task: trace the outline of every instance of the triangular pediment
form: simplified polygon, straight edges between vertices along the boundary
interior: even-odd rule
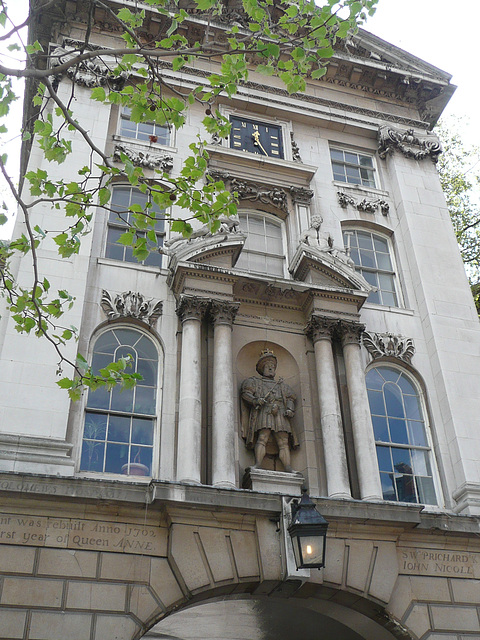
[[[334,249],[327,251],[321,250],[301,242],[291,262],[290,271],[295,279],[319,286],[343,288],[367,294],[374,289],[355,268],[344,252]]]

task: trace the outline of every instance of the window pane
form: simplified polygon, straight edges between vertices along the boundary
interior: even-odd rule
[[[120,386],[117,386],[112,389],[111,394],[111,409],[115,411],[128,412],[132,412],[133,408],[133,389],[124,389],[122,390]]]
[[[85,439],[83,442],[80,466],[81,470],[98,472],[103,471],[104,455],[105,443],[103,442],[94,441]]]
[[[376,441],[388,442],[390,440],[387,426],[387,422],[386,418],[377,416],[372,416],[372,422]]]
[[[366,381],[368,389],[382,390],[384,382],[384,380],[381,376],[377,369],[371,369],[367,374]]]
[[[106,436],[107,422],[107,417],[103,414],[98,414],[90,412],[86,412],[84,435],[84,437],[89,439],[96,440],[104,440]]]
[[[372,238],[372,236],[373,235],[362,232],[357,232],[358,240],[359,247],[365,249],[371,250],[373,251],[374,250]]]
[[[408,421],[408,425],[410,437],[410,444],[418,446],[427,446],[427,442],[425,430],[423,422]]]
[[[412,449],[411,451],[413,464],[413,470],[416,475],[426,475],[431,476],[432,474],[428,455],[428,451]]]
[[[360,262],[361,266],[369,268],[376,268],[376,264],[375,255],[373,251],[369,251],[361,248],[360,252]]]
[[[400,388],[396,385],[391,383],[387,383],[384,387],[384,391],[385,401],[387,411],[387,415],[393,417],[401,418],[405,417],[403,405],[402,400],[402,396]]]
[[[404,397],[405,403],[406,414],[408,418],[416,420],[421,420],[422,416],[421,415],[421,410],[418,396],[411,396],[407,395]]]
[[[397,499],[394,486],[393,478],[393,474],[380,473],[380,477],[383,495],[383,499],[386,500],[396,501]]]
[[[121,473],[123,465],[128,464],[128,458],[129,446],[125,444],[107,443],[106,452],[105,471],[111,473]]]
[[[134,418],[132,422],[132,435],[131,439],[132,443],[148,445],[153,444],[153,421],[148,419]]]
[[[389,254],[383,253],[379,253],[377,252],[376,256],[378,269],[382,270],[391,271],[392,269],[392,265]]]
[[[128,443],[130,439],[130,418],[122,416],[115,415],[111,415],[110,417],[108,433],[108,441],[121,442]]]
[[[108,409],[110,400],[111,394],[105,387],[101,387],[94,391],[89,391],[88,396],[88,401],[87,406],[91,408]]]
[[[417,477],[416,481],[418,493],[420,503],[425,504],[436,505],[437,503],[434,487],[433,480],[431,477]]]
[[[380,391],[369,390],[368,395],[370,407],[371,414],[380,415],[386,415],[383,393]]]
[[[139,384],[145,385],[152,386],[156,384],[157,375],[157,371],[156,362],[151,360],[139,359],[138,364],[137,373],[142,375],[143,379]]]
[[[413,476],[409,475],[404,475],[400,476],[395,476],[395,482],[397,491],[398,499],[399,501],[416,503],[417,499],[415,491],[415,482]]]
[[[393,464],[394,468],[398,473],[409,474],[413,473],[412,465],[410,455],[410,450],[407,448],[400,448],[392,447],[392,452]]]
[[[377,455],[379,467],[380,471],[392,472],[393,470],[390,452],[390,448],[388,447],[377,446]]]
[[[344,158],[343,151],[334,149],[331,149],[330,152],[332,160],[338,160],[343,162]]]
[[[137,413],[153,415],[155,412],[155,389],[151,387],[144,387],[137,384],[136,390],[135,405],[134,412]]]
[[[399,444],[409,444],[408,438],[406,421],[393,418],[389,418],[389,425],[391,438],[392,442]]]

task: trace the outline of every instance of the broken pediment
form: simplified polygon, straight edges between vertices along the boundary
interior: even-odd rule
[[[170,242],[170,246],[166,249],[170,256],[169,269],[175,271],[180,262],[191,262],[207,264],[227,269],[233,268],[242,250],[246,240],[246,235],[238,231],[230,231],[220,231],[214,234],[208,233],[187,239],[182,237],[174,239]],[[229,223],[236,222],[238,226],[238,220],[230,219]]]
[[[312,285],[351,289],[367,295],[374,289],[357,270],[352,266],[351,261],[342,250],[332,247],[326,251],[301,242],[296,251],[291,263],[290,271],[295,279]]]

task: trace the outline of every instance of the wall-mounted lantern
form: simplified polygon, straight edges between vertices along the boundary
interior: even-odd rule
[[[291,538],[297,569],[308,568],[321,568],[325,566],[326,537],[329,524],[317,510],[309,495],[305,492],[300,500],[292,501],[291,506],[291,523],[288,528],[288,532]]]

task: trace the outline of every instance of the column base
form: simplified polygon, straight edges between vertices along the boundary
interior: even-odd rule
[[[250,467],[246,469],[243,480],[242,487],[256,491],[272,493],[278,493],[283,495],[302,496],[302,490],[305,480],[302,474],[295,472],[291,473],[260,469],[254,469]]]

